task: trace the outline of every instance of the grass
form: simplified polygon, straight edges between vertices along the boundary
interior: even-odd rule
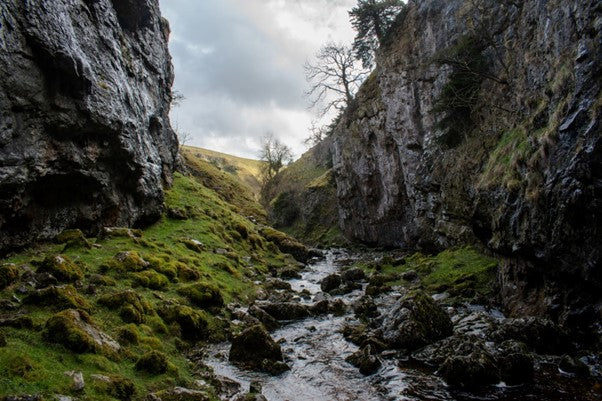
[[[291,257],[281,253],[258,233],[258,226],[246,217],[249,210],[262,210],[250,197],[234,197],[228,202],[222,188],[243,194],[245,190],[232,179],[220,188],[210,187],[221,181],[224,173],[201,160],[193,168],[203,167],[204,179],[175,173],[173,187],[165,192],[167,208],[178,208],[186,211],[187,220],[172,219],[164,215],[158,222],[143,230],[140,237],[126,235],[101,238],[89,238],[79,246],[67,246],[57,243],[44,243],[12,255],[0,261],[3,272],[12,272],[16,265],[21,274],[26,268],[36,270],[36,266],[62,273],[61,279],[74,282],[65,296],[71,297],[62,305],[35,299],[27,305],[20,305],[16,311],[0,310],[1,315],[25,314],[33,321],[33,327],[19,329],[11,327],[0,328],[9,344],[0,348],[0,394],[39,394],[47,398],[57,394],[71,395],[83,400],[110,400],[127,390],[107,389],[107,385],[95,384],[92,374],[117,375],[123,388],[128,390],[130,381],[136,390],[135,399],[141,399],[150,392],[176,386],[193,386],[193,371],[181,349],[183,344],[199,341],[185,331],[189,320],[206,323],[207,334],[201,341],[225,340],[229,329],[229,315],[222,305],[235,301],[245,303],[253,299],[257,290],[254,281],[263,279],[270,268],[293,264]],[[65,308],[72,308],[84,303],[94,325],[115,340],[121,339],[121,350],[118,357],[91,352],[78,353],[46,340],[43,334],[46,323],[54,314]],[[167,354],[167,369],[149,373],[134,367],[141,356],[152,351]],[[0,292],[0,301],[9,302],[14,295],[23,298],[16,290],[22,283],[7,275],[6,286]],[[86,385],[84,394],[76,394],[71,388],[71,380],[64,372],[73,370],[83,372]],[[132,288],[136,297],[112,306],[101,299],[111,299]],[[176,320],[163,319],[160,313],[167,305],[174,305],[182,311]],[[56,255],[61,255],[62,265],[50,264]],[[85,302],[67,302],[71,298]]]
[[[270,223],[279,229],[311,245],[330,246],[343,245],[345,241],[338,227],[338,216],[336,190],[328,152],[324,152],[324,144],[320,144],[305,153],[297,160],[275,176],[264,189],[262,201],[269,210]]]
[[[183,146],[183,154],[188,158],[202,160],[207,162],[219,169],[229,174],[248,187],[253,194],[258,201],[261,190],[261,180],[262,170],[265,162],[258,160],[243,158],[206,149],[189,146]]]
[[[392,260],[386,257],[379,263],[361,263],[356,266],[374,274],[378,274],[383,284],[413,287],[417,286],[431,293],[449,292],[450,296],[449,302],[477,300],[481,301],[486,300],[493,295],[493,291],[495,279],[495,272],[498,264],[497,260],[481,253],[471,246],[447,249],[436,255],[425,255],[420,252],[399,260]],[[404,272],[415,271],[420,279],[417,283],[407,281],[401,278]]]

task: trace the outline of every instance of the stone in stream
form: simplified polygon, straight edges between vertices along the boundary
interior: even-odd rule
[[[364,271],[358,268],[354,268],[343,271],[341,274],[341,278],[343,282],[347,283],[360,281],[365,280],[366,276]]]
[[[256,303],[257,306],[277,320],[299,320],[311,316],[311,311],[309,306],[293,302],[262,302],[260,303]]]
[[[439,306],[428,295],[421,291],[416,291],[405,296],[390,310],[384,316],[382,323],[382,339],[392,347],[411,351],[452,335],[452,323],[447,313]]]
[[[380,368],[382,364],[379,358],[373,354],[371,345],[366,345],[356,352],[344,359],[359,369],[360,373],[366,375],[370,375],[376,372]]]
[[[280,325],[276,319],[262,309],[255,305],[253,305],[248,308],[248,313],[252,316],[259,320],[265,327],[268,331],[272,331],[280,327]]]
[[[261,325],[256,325],[245,330],[237,336],[233,338],[228,359],[233,363],[237,363],[250,370],[263,371],[275,375],[279,374],[290,368],[283,361],[283,355],[280,345],[276,343]]]
[[[484,349],[476,349],[468,355],[454,355],[447,358],[443,363],[438,372],[448,384],[464,388],[473,388],[485,385],[499,383],[500,377],[495,358],[489,352]]]
[[[342,280],[340,275],[335,273],[334,273],[327,276],[321,280],[320,285],[321,290],[325,292],[330,292],[336,289],[342,284]]]

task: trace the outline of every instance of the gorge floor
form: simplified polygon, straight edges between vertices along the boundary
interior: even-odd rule
[[[537,357],[535,379],[532,384],[509,386],[502,382],[466,391],[449,386],[431,369],[402,356],[394,350],[385,351],[379,355],[382,365],[375,374],[364,376],[345,359],[359,348],[345,339],[342,333],[344,325],[358,323],[358,318],[349,310],[341,316],[327,315],[290,322],[270,334],[281,345],[286,360],[291,369],[283,374],[275,376],[241,369],[227,361],[230,343],[226,342],[211,346],[205,350],[206,362],[217,377],[224,377],[240,384],[240,389],[246,391],[252,382],[261,382],[264,396],[269,400],[307,401],[328,400],[342,401],[361,400],[368,401],[391,400],[562,400],[594,400],[600,393],[599,382],[590,378],[578,378],[557,369],[558,357]],[[326,297],[331,300],[340,299],[350,306],[364,294],[365,286],[348,294],[329,297],[320,291],[320,283],[323,278],[340,270],[340,262],[349,261],[350,255],[343,251],[329,251],[322,260],[316,261],[303,270],[300,278],[288,280],[294,292],[299,294],[305,290],[306,297],[297,297],[298,302],[308,305]],[[466,305],[449,310],[455,323],[472,316],[501,321],[505,318],[500,311],[477,305]],[[380,310],[389,310],[402,294],[396,290],[374,298]],[[478,331],[480,322],[471,327]],[[231,394],[223,400],[234,399]]]

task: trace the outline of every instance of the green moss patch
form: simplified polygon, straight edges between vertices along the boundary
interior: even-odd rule
[[[62,255],[54,255],[52,256],[48,256],[41,262],[39,264],[37,271],[51,274],[60,281],[68,282],[72,282],[83,279],[84,275],[82,269],[71,260],[68,256]]]
[[[24,304],[33,305],[46,306],[58,310],[62,309],[75,308],[87,310],[91,307],[88,301],[71,285],[64,285],[60,286],[51,286],[44,289],[38,290],[26,296],[23,300]]]
[[[19,271],[18,267],[14,264],[4,264],[0,266],[0,290],[1,290],[16,282],[19,277]]]
[[[212,284],[201,282],[179,288],[178,293],[184,296],[195,305],[203,308],[208,307],[222,307],[224,304],[224,300],[220,290]]]

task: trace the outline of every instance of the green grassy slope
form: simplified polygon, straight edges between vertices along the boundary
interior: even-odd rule
[[[279,229],[309,244],[326,246],[341,245],[346,242],[338,227],[338,207],[336,195],[336,188],[331,168],[330,139],[326,140],[309,150],[293,163],[280,172],[267,184],[262,193],[262,201],[268,210],[270,224]]]
[[[237,193],[235,183],[223,181],[220,172],[201,164],[205,179],[175,174],[173,188],[166,191],[167,213],[155,224],[142,231],[121,229],[99,238],[85,238],[71,231],[61,243],[41,244],[0,261],[0,394],[40,394],[47,398],[55,394],[71,395],[84,400],[141,399],[149,392],[176,386],[193,386],[193,369],[181,351],[197,343],[224,339],[229,333],[229,316],[223,305],[232,301],[246,302],[254,298],[257,288],[253,282],[264,278],[269,269],[294,263],[290,257],[279,252],[275,245],[261,236],[257,225],[245,217],[250,209],[259,214],[262,208],[244,196],[225,200],[224,188]],[[95,343],[72,317],[79,315],[87,325],[98,329],[120,344],[119,351]],[[74,390],[68,371],[82,371],[86,385],[83,392]],[[58,282],[43,291],[43,281],[54,282],[41,272],[51,272]]]
[[[217,168],[235,177],[249,188],[257,200],[261,191],[261,173],[265,162],[258,160],[243,158],[227,154],[206,149],[189,146],[183,146],[183,155],[189,159],[195,160],[203,160],[210,163]]]

